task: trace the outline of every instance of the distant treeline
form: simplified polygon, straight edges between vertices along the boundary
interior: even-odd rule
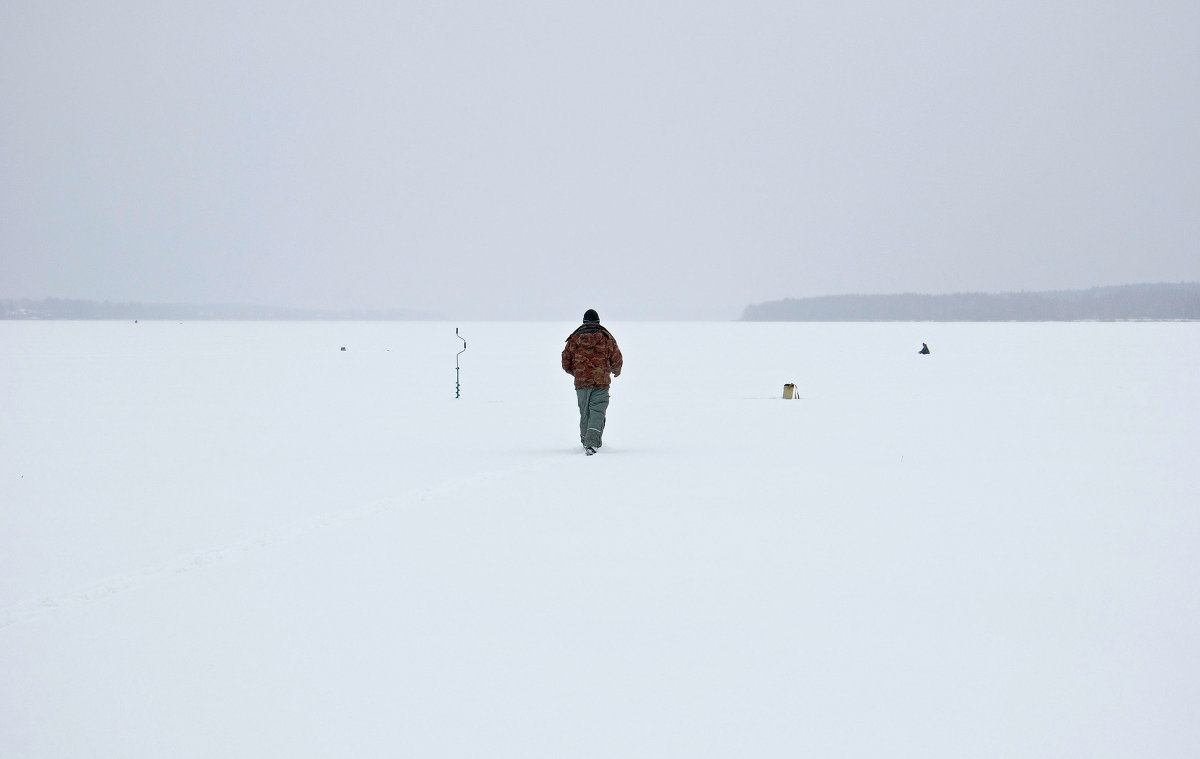
[[[944,295],[901,294],[891,295],[843,295],[773,301],[746,307],[742,317],[743,321],[1070,321],[1095,320],[1200,320],[1200,283],[1172,284],[1140,284],[1069,291],[1003,293],[999,294],[967,293]]]
[[[57,320],[162,320],[299,321],[333,320],[344,321],[371,321],[404,320],[436,318],[430,315],[408,310],[321,310],[244,305],[207,305],[119,303],[51,298],[38,301],[22,299],[0,300],[0,319]]]

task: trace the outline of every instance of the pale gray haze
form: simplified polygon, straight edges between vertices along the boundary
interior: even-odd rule
[[[605,319],[733,318],[754,301],[839,293],[1037,290],[1200,279],[1200,4],[1192,0],[897,2],[576,2],[521,0],[506,2],[215,2],[6,0],[0,4],[0,297],[257,304],[317,308],[409,308],[456,318],[576,319],[591,306]]]

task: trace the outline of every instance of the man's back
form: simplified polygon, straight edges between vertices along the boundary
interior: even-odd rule
[[[623,357],[615,339],[603,326],[595,323],[585,323],[573,332],[568,338],[562,354],[562,368],[575,377],[575,389],[594,388],[608,388],[611,384],[611,376],[619,376],[623,365]]]

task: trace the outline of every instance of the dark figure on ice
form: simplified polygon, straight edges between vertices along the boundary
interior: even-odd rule
[[[573,376],[580,416],[580,441],[589,457],[601,447],[612,377],[620,376],[623,364],[623,357],[615,339],[599,322],[599,317],[595,310],[590,309],[585,312],[582,325],[568,337],[562,355],[562,369]]]
[[[923,342],[922,347],[918,354],[927,355],[931,353],[929,348],[927,344]]]

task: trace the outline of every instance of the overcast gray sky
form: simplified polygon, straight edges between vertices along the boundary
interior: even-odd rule
[[[460,318],[576,318],[589,306],[606,319],[737,318],[746,304],[784,297],[847,293],[1039,290],[1152,281],[1200,280],[1200,8],[1196,0],[954,0],[943,2],[704,2],[513,0],[506,2],[302,1],[226,2],[4,0],[0,5],[0,297],[63,297],[154,302],[241,303],[328,308],[415,308]]]

